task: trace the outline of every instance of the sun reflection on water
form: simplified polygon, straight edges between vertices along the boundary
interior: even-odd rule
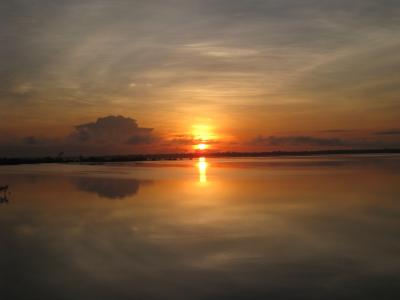
[[[205,157],[201,157],[198,159],[197,168],[198,166],[199,176],[199,181],[202,185],[203,184],[207,183],[207,170],[208,164]]]

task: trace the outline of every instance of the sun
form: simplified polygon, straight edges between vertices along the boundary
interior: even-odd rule
[[[193,140],[197,142],[197,143],[193,145],[193,149],[197,150],[198,151],[204,151],[209,149],[210,147],[210,143],[216,139],[217,137],[214,132],[214,127],[208,124],[197,124],[192,126],[192,130],[191,135],[193,138]]]
[[[200,150],[206,150],[208,147],[209,146],[205,143],[200,143],[196,145],[195,144],[195,149]]]

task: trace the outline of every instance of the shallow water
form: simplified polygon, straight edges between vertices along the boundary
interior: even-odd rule
[[[400,156],[378,156],[350,156],[275,158],[217,159],[96,165],[52,165],[0,166],[0,185],[9,184],[10,192],[0,205],[0,299],[26,299],[248,299],[400,299]]]

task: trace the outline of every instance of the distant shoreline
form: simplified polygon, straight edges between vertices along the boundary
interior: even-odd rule
[[[400,149],[349,149],[345,150],[326,150],[304,151],[281,151],[259,152],[204,152],[182,153],[160,154],[146,154],[124,155],[83,156],[79,156],[63,157],[59,156],[55,157],[48,156],[44,157],[30,158],[0,158],[0,165],[40,164],[49,163],[98,163],[121,162],[146,161],[162,161],[177,160],[194,159],[200,157],[210,157],[219,158],[230,157],[234,158],[247,157],[278,157],[301,156],[326,155],[359,154],[400,154]]]

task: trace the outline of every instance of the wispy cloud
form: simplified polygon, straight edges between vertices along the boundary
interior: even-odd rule
[[[156,128],[175,126],[174,131],[184,131],[182,127],[193,118],[207,116],[218,120],[234,119],[241,125],[230,130],[244,130],[253,134],[263,122],[262,132],[267,132],[271,125],[263,120],[271,120],[277,131],[311,130],[310,122],[317,128],[374,128],[378,131],[385,128],[395,128],[400,116],[399,94],[400,62],[400,2],[391,0],[337,1],[303,0],[260,1],[221,0],[213,1],[188,0],[110,1],[99,0],[55,2],[48,0],[38,2],[26,1],[2,1],[0,12],[0,57],[2,64],[0,71],[0,129],[18,135],[32,128],[44,135],[48,127],[58,133],[82,120],[101,115],[133,113]]]

